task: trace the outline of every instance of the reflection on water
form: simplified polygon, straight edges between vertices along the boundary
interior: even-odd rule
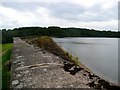
[[[118,39],[116,38],[54,38],[54,39],[58,44],[62,45],[62,47],[73,55],[79,58],[80,62],[87,66],[88,67],[95,73],[102,77],[103,78],[104,78],[115,83],[119,82],[118,81]]]

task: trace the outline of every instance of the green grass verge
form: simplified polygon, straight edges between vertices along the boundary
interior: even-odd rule
[[[11,59],[9,58],[10,56],[11,50],[10,50],[13,46],[13,44],[11,43],[7,43],[9,44],[0,44],[0,71],[2,68],[2,64],[4,64],[7,60]]]
[[[3,66],[9,59],[10,61],[12,50],[11,49],[7,50],[2,56],[2,62]]]
[[[3,67],[2,74],[2,89],[9,88],[10,75],[10,72],[8,68]]]
[[[0,44],[0,47],[1,47],[2,47],[2,51],[1,48],[0,49],[2,52],[3,52],[12,48],[13,46],[13,44],[11,43],[7,43],[9,44]]]
[[[11,57],[13,44],[9,43],[11,44],[0,44],[0,52],[1,50],[0,54],[1,52],[2,54],[0,57],[0,73],[2,73],[2,87],[3,89],[8,88],[9,88],[9,84],[10,74],[9,66],[8,68],[5,64],[9,61]],[[2,46],[2,50],[1,48]]]

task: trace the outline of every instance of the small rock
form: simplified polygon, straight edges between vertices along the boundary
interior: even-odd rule
[[[95,86],[94,82],[96,81],[93,81],[87,84],[88,85],[90,86],[88,87],[94,87]]]
[[[89,79],[93,79],[93,75],[91,74],[89,74]]]
[[[58,55],[56,58],[59,59]]]
[[[18,48],[16,51],[20,51]]]
[[[21,72],[25,74],[29,73],[29,71],[28,70],[24,72]]]
[[[62,78],[61,76],[60,81]]]
[[[69,85],[72,87],[73,87],[73,85]]]
[[[20,64],[24,64],[26,62],[20,62],[22,63],[18,63]]]
[[[13,82],[12,80],[12,85],[16,85],[20,83],[19,82],[18,80],[14,80]]]
[[[23,85],[21,84],[16,87],[17,88],[23,88]]]
[[[20,65],[20,67],[23,67],[25,65]]]
[[[22,56],[18,56],[17,59],[24,57]]]
[[[21,61],[19,60],[15,60],[13,63],[15,64]]]
[[[49,88],[49,86],[46,87]]]
[[[74,66],[69,69],[70,71],[74,70]]]
[[[47,71],[47,69],[43,69],[43,71]]]
[[[101,80],[98,81],[99,84],[103,85],[104,88],[106,88],[110,87],[110,83],[106,81],[101,79]]]
[[[56,86],[59,88],[60,88],[60,86]]]
[[[17,74],[16,77],[21,77],[21,74]]]

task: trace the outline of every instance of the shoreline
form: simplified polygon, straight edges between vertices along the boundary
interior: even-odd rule
[[[79,66],[83,68],[87,71],[93,73],[91,70],[79,61]],[[71,58],[76,58],[74,56],[67,51],[62,47],[58,45],[62,50],[66,52],[71,56],[73,57]]]
[[[120,85],[117,80],[115,80],[100,72],[99,72],[93,67],[91,65],[89,65],[89,63],[88,63],[86,65],[81,63],[80,59],[79,60],[81,65],[84,65],[83,67],[85,68],[87,68],[87,71],[90,71],[92,73],[96,74],[98,76],[104,79],[109,82],[115,84],[115,85]],[[71,53],[71,51],[69,52],[69,50],[72,50],[72,49],[67,49],[67,46],[65,45],[66,49],[65,49],[62,47],[62,45],[64,46],[64,44],[61,44],[61,43],[65,43],[66,44],[66,43],[72,43],[73,42],[73,40],[72,41],[69,41],[69,38],[68,41],[66,42],[64,40],[63,38],[61,39],[61,38],[53,38],[54,41],[56,41],[56,42],[59,45],[60,48],[62,48],[68,52]],[[74,37],[70,37],[70,38],[74,39]],[[77,43],[77,44],[81,44],[81,43]],[[62,42],[62,39],[63,39],[63,42]],[[75,53],[74,49],[73,51]],[[75,38],[77,38],[76,36]],[[83,37],[82,39],[84,39]],[[77,55],[79,55],[78,53]],[[75,57],[72,55],[73,57]],[[81,58],[78,56],[79,58]],[[76,40],[75,41],[76,42]],[[81,39],[81,38],[80,38]],[[67,40],[67,39],[66,39]],[[57,41],[58,41],[58,42]],[[78,41],[79,42],[79,41]],[[76,44],[76,43],[75,43]],[[68,50],[68,51],[67,50]],[[84,63],[84,62],[83,63]],[[88,68],[89,67],[89,68]],[[91,67],[92,67],[92,68]]]
[[[117,85],[120,86],[117,82],[117,81],[112,82],[114,81],[112,80],[109,79],[109,80],[106,78],[107,76],[102,74],[101,75],[106,77],[103,77],[105,78],[101,77],[92,71],[86,66],[80,62],[80,59],[79,61],[79,66],[85,69],[86,71],[91,73],[101,78],[102,79],[103,79],[109,82],[110,83],[111,83],[117,86]],[[58,45],[61,49],[69,54],[74,58],[74,56],[64,49],[62,46]],[[56,41],[56,43],[57,43],[57,42]],[[108,78],[109,78],[109,77],[108,77]]]

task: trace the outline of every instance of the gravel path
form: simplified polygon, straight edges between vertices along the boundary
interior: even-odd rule
[[[85,84],[89,83],[88,82],[88,79],[86,78],[85,77],[82,73],[84,73],[85,72],[81,71],[75,75],[72,75],[67,72],[63,70],[63,59],[60,58],[52,54],[45,51],[43,51],[39,48],[28,44],[24,41],[19,38],[14,38],[14,43],[12,65],[11,70],[12,68],[11,83],[11,88],[64,88],[62,87],[68,88],[72,88],[70,87],[77,88],[89,88],[89,86]],[[57,63],[55,64],[45,65],[36,67],[28,68],[21,68],[20,70],[20,67],[23,67],[31,65],[39,64],[43,64],[44,63]],[[61,65],[58,65],[56,64],[60,64]]]
[[[67,72],[63,69],[64,63],[62,62],[66,61],[48,52],[44,51],[39,48],[29,44],[19,38],[14,38],[14,45],[12,58],[11,73],[11,80],[10,84],[11,88],[96,88],[107,87],[103,85],[109,85],[109,83],[101,79],[100,77],[96,76],[95,76],[91,73],[83,69],[78,72],[74,75],[72,75],[68,72]]]

